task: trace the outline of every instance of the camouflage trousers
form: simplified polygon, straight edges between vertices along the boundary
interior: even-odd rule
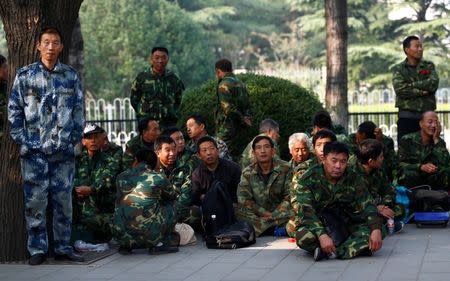
[[[357,256],[363,251],[367,250],[369,246],[368,243],[370,235],[370,228],[365,225],[355,225],[351,227],[352,231],[350,236],[340,245],[336,249],[336,254],[337,258],[344,259],[349,259]],[[315,249],[320,246],[320,244],[317,236],[306,228],[302,226],[297,230],[296,236],[296,242],[299,248],[303,249],[313,255]]]
[[[113,220],[112,231],[113,237],[118,241],[121,246],[129,248],[153,248],[160,242],[171,241],[171,234],[174,230],[174,227],[177,222],[177,207],[176,203],[171,202],[161,206],[158,213],[147,212],[148,217],[129,217],[129,213],[128,206],[124,205],[119,205],[116,209]]]
[[[239,146],[242,145],[241,140],[239,137],[239,130],[231,125],[229,124],[216,125],[216,132],[215,137],[220,139],[225,142],[228,148],[229,155],[232,157],[232,160],[236,161],[239,159],[244,148],[244,147]]]
[[[421,185],[429,185],[434,190],[449,190],[449,186],[450,170],[449,168],[440,169],[437,173],[432,174],[428,174],[423,172],[408,172],[400,176],[399,181],[400,184],[410,188]]]
[[[73,249],[70,244],[72,217],[72,193],[75,164],[73,153],[57,153],[50,156],[39,153],[34,153],[21,157],[21,169],[24,185],[25,218],[28,237],[27,246],[30,255],[41,253],[47,253],[48,249],[48,241],[46,225],[46,210],[49,197],[51,199],[51,203],[53,207],[53,219],[54,251],[58,254],[64,254],[71,253]]]
[[[287,228],[286,224],[287,224],[290,218],[291,214],[289,213],[281,215],[270,220],[266,220],[266,219],[261,217],[248,209],[241,208],[236,214],[237,218],[241,220],[245,220],[253,225],[255,229],[256,236],[260,236],[262,234],[267,230],[273,227],[277,227],[277,226],[281,227],[283,226]]]
[[[194,206],[182,208],[182,209],[179,215],[178,222],[181,223],[185,223],[189,225],[196,231],[203,231],[202,224],[201,225],[202,217],[202,213],[200,207],[194,205]]]
[[[299,219],[297,218],[291,218],[288,222],[286,226],[286,230],[289,237],[295,238],[296,236],[297,231],[299,224]]]
[[[111,226],[113,214],[109,213],[105,213],[101,214],[94,214],[87,217],[83,217],[82,219],[75,222],[72,227],[72,236],[71,241],[74,242],[77,240],[82,240],[91,243],[101,243],[108,242],[112,237],[111,230]]]

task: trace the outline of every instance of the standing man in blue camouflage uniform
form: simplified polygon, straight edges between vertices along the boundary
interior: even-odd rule
[[[179,118],[178,108],[181,102],[182,94],[184,89],[184,85],[177,75],[166,68],[169,58],[169,53],[166,47],[153,47],[151,54],[151,67],[142,72],[137,76],[132,85],[130,100],[138,119],[146,117],[159,121],[159,123],[163,128],[176,125]]]
[[[407,57],[404,61],[400,63],[393,68],[393,85],[396,95],[396,106],[399,110],[398,115],[398,134],[397,136],[399,144],[403,135],[419,131],[420,130],[419,123],[422,113],[429,111],[434,111],[436,108],[436,101],[435,94],[439,84],[439,78],[433,63],[428,61],[422,60],[423,52],[423,48],[421,40],[416,36],[408,36],[403,42],[403,49]]]
[[[72,216],[72,193],[75,164],[74,147],[81,139],[84,126],[82,86],[76,70],[59,62],[58,57],[63,48],[61,33],[55,28],[47,27],[40,33],[37,44],[37,48],[40,53],[40,60],[18,70],[12,89],[9,102],[9,121],[11,125],[11,136],[16,143],[20,145],[20,154],[24,187],[25,215],[28,237],[27,247],[31,257],[29,261],[29,265],[37,265],[44,262],[48,251],[46,221],[47,195],[51,196],[54,216],[53,224],[55,259],[67,259],[73,261],[83,261],[83,258],[75,254],[70,244]]]
[[[217,106],[215,118],[216,128],[216,136],[224,141],[227,145],[233,159],[237,160],[241,152],[237,142],[240,134],[245,128],[252,126],[252,120],[250,114],[250,109],[249,96],[245,85],[233,74],[232,63],[226,59],[222,59],[216,62],[215,67],[216,76],[218,79],[217,92]]]

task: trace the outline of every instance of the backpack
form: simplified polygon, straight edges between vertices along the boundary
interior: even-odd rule
[[[215,180],[214,181],[211,186],[208,190],[204,197],[202,204],[202,225],[205,231],[205,236],[210,236],[214,235],[222,228],[227,225],[231,225],[236,222],[236,218],[234,212],[233,203],[231,197],[228,192],[225,185],[221,181]]]
[[[207,235],[205,238],[207,248],[212,249],[235,249],[249,246],[256,242],[256,236],[254,228],[251,224],[245,221],[238,221],[231,225],[227,225],[222,228],[214,235]]]

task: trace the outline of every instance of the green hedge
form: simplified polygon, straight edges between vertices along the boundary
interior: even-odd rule
[[[239,149],[243,150],[245,147],[258,132],[259,122],[266,118],[271,118],[277,121],[280,125],[280,133],[281,137],[279,142],[282,158],[288,160],[290,157],[287,144],[289,136],[295,132],[303,132],[306,128],[311,126],[311,119],[315,111],[324,110],[316,94],[297,85],[287,80],[269,76],[250,74],[237,75],[245,84],[248,90],[250,97],[250,102],[253,115],[253,126],[241,135],[241,141]],[[210,134],[214,134],[214,114],[217,102],[216,91],[217,80],[208,80],[198,87],[192,88],[184,93],[182,102],[180,108],[181,115],[180,122],[181,127],[185,127],[186,118],[191,114],[198,113],[202,114],[207,120],[207,129]]]

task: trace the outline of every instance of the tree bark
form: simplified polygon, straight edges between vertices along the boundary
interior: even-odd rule
[[[348,90],[347,79],[347,40],[348,36],[347,29],[347,0],[325,0],[326,34],[327,67],[326,88],[326,107],[330,114],[334,122],[347,128],[348,122],[348,105],[347,94]]]
[[[14,80],[16,70],[37,60],[39,55],[36,47],[37,37],[41,29],[46,26],[55,26],[61,31],[65,48],[60,58],[63,62],[67,60],[73,26],[74,26],[82,0],[73,0],[69,1],[61,0],[2,0],[0,7],[0,15],[3,22],[9,54],[9,88]],[[5,130],[0,152],[0,262],[8,262],[24,260],[27,256],[23,203],[23,192],[18,147],[9,136],[9,123],[2,119],[5,124]]]

